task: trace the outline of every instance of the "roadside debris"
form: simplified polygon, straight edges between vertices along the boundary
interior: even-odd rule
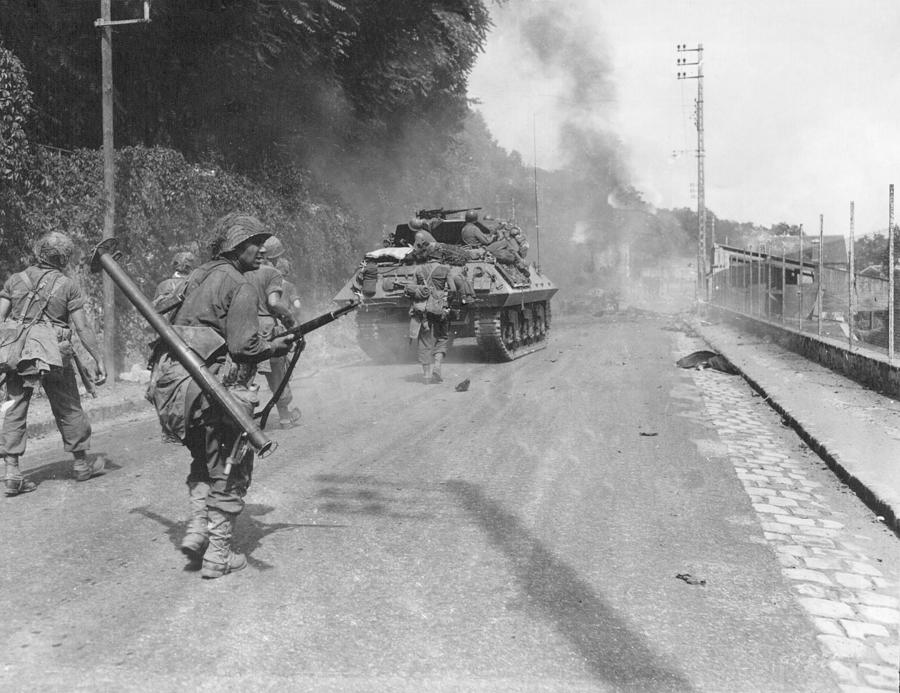
[[[462,381],[455,386],[455,391],[460,392],[464,392],[468,390],[470,383],[470,379],[466,378],[466,379]]]
[[[693,368],[699,370],[706,368],[711,368],[732,375],[738,375],[739,371],[724,357],[716,352],[704,350],[700,350],[692,353],[678,360],[676,363],[679,367],[687,369]]]
[[[639,434],[640,436],[651,437],[657,436],[659,434],[656,432],[648,432],[640,431]]]
[[[706,580],[701,578],[696,577],[689,573],[683,573],[675,575],[675,577],[682,580],[688,584],[695,585],[706,586]]]

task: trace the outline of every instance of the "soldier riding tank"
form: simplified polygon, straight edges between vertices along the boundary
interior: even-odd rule
[[[466,222],[462,219],[447,219],[446,215],[467,210],[445,211],[441,210],[420,210],[418,217],[439,220],[430,224],[430,232],[444,252],[444,262],[463,274],[474,291],[475,300],[461,305],[457,299],[451,314],[451,333],[453,338],[474,337],[484,357],[491,361],[509,361],[546,347],[551,319],[550,300],[558,289],[534,263],[523,271],[510,264],[499,263],[488,251],[466,249],[461,240],[461,231]],[[380,249],[367,253],[359,269],[334,298],[338,304],[347,304],[362,295],[362,303],[357,311],[358,343],[367,355],[378,361],[395,361],[411,357],[408,334],[410,302],[403,287],[415,283],[414,245],[416,231],[405,223],[397,226]],[[475,222],[485,234],[494,234],[505,222],[487,219]]]

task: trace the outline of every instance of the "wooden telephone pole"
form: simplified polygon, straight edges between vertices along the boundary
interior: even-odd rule
[[[102,124],[104,171],[104,217],[103,240],[115,238],[115,168],[112,51],[112,26],[149,22],[149,1],[144,1],[144,18],[112,21],[111,12],[111,0],[101,0],[101,17],[94,23],[101,31],[102,105]],[[111,381],[115,381],[117,377],[115,338],[116,328],[115,287],[109,275],[104,272],[103,279],[103,354],[105,368]]]

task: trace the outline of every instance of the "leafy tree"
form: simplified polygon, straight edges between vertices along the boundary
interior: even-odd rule
[[[343,157],[376,138],[388,149],[404,139],[409,125],[425,119],[443,136],[434,139],[431,149],[440,149],[466,116],[466,79],[491,25],[483,0],[355,0],[156,0],[151,24],[113,29],[117,145],[172,145],[193,159],[212,152],[224,162],[254,169],[277,158],[295,160],[306,166],[318,158]],[[93,24],[98,10],[94,3],[65,0],[0,0],[1,36],[30,69],[38,113],[32,128],[37,142],[65,148],[96,147],[100,144],[99,34]],[[116,17],[140,14],[138,0],[114,2]]]
[[[29,89],[24,67],[19,59],[0,43],[0,185],[15,185],[22,182],[30,151],[25,127],[32,110],[33,95]]]
[[[800,236],[802,228],[800,225],[792,225],[785,222],[779,222],[771,226],[771,234],[777,236]]]

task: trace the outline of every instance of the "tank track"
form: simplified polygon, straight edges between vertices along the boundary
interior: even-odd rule
[[[549,301],[542,301],[519,306],[482,311],[476,319],[475,330],[476,340],[483,355],[487,360],[498,362],[511,361],[546,347],[551,321],[551,313]]]
[[[357,342],[364,353],[373,360],[380,363],[400,363],[410,361],[416,354],[408,346],[408,322],[393,320],[377,313],[357,313]]]

